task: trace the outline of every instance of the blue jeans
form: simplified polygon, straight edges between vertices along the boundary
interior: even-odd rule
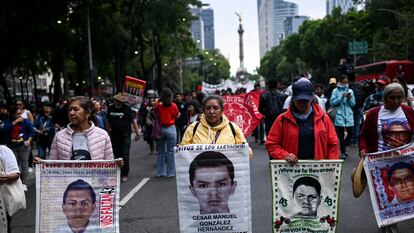
[[[46,158],[47,151],[50,151],[50,145],[48,146],[46,146],[38,144],[38,156],[43,159],[47,159]]]
[[[175,172],[174,149],[175,144],[176,146],[177,134],[176,129],[174,125],[173,125],[169,127],[162,127],[162,131],[163,135],[161,139],[156,141],[158,142],[156,144],[158,152],[157,165],[157,171],[156,175],[159,176],[165,176],[164,168],[165,158],[166,156],[167,160],[167,176],[175,176]],[[167,149],[164,148],[167,147]]]

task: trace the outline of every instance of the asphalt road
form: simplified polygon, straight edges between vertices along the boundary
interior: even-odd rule
[[[149,146],[142,140],[132,143],[131,152],[131,171],[129,181],[121,184],[121,200],[126,201],[125,197],[128,193],[136,191],[120,210],[120,229],[122,233],[179,233],[178,209],[175,178],[155,178],[156,155],[149,155]],[[353,167],[357,162],[357,148],[349,148],[350,156],[345,162],[342,175],[338,233],[375,233],[380,232],[376,224],[368,191],[367,189],[359,199],[354,198],[352,194],[350,175]],[[272,206],[269,170],[267,153],[263,145],[256,144],[249,138],[255,156],[251,161],[252,209],[253,233],[272,233]],[[19,212],[12,218],[12,233],[31,233],[35,231],[35,194],[34,175],[32,173],[28,192],[26,192],[27,202],[27,209]],[[400,233],[413,233],[414,220],[410,220],[399,224]]]

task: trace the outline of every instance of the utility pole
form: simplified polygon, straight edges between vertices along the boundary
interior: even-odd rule
[[[92,97],[93,95],[94,86],[93,69],[92,50],[91,37],[90,20],[89,7],[88,5],[87,14],[87,22],[88,40],[89,59],[89,76],[90,80],[89,93],[89,97]]]

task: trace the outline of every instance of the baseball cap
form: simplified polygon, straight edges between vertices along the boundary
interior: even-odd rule
[[[330,78],[329,80],[329,84],[336,84],[337,82],[335,78]]]
[[[390,84],[391,81],[388,77],[384,76],[380,76],[377,81],[377,83],[381,83],[380,84],[386,85]]]
[[[312,85],[309,80],[308,80],[305,78],[301,78],[292,85],[292,98],[295,100],[312,100],[314,97],[313,93],[313,89]]]

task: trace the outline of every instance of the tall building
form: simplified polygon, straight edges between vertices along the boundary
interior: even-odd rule
[[[192,21],[192,25],[191,30],[193,37],[194,41],[199,49],[215,49],[214,30],[214,10],[209,8],[192,8],[191,13],[198,18]]]
[[[298,8],[297,4],[280,0],[257,0],[258,8],[258,15],[259,33],[260,55],[261,59],[266,52],[270,50],[274,47],[279,45],[281,39],[285,37],[285,21],[286,17],[295,16],[298,14]]]
[[[355,9],[357,9],[357,4],[355,4],[353,0],[327,0],[326,3],[326,13],[328,16],[332,12],[334,8],[339,7],[340,7],[343,13],[348,11],[354,8]]]
[[[306,20],[310,18],[306,16],[288,16],[290,17],[286,17],[284,24],[284,33],[286,37],[294,33],[298,33],[299,29],[299,28],[303,23]]]

